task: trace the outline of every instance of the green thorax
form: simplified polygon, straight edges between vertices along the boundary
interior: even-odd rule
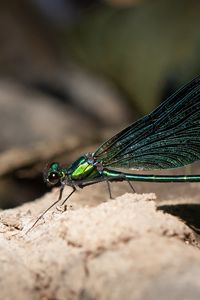
[[[100,177],[101,176],[95,165],[91,162],[90,161],[87,156],[82,156],[78,159],[68,167],[65,171],[70,179],[70,180],[75,181],[80,181],[84,180],[85,181]]]

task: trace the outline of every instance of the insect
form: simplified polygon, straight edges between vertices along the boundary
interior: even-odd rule
[[[200,175],[157,175],[124,173],[117,169],[122,168],[141,170],[171,169],[187,165],[200,159],[200,75],[178,90],[171,96],[159,105],[154,111],[135,122],[112,137],[101,145],[95,152],[86,154],[80,157],[68,167],[61,167],[59,163],[53,161],[45,175],[45,181],[53,186],[60,183],[60,194],[58,200],[48,207],[36,221],[30,229],[38,222],[47,211],[61,200],[64,187],[68,185],[72,187],[72,191],[62,203],[62,206],[70,197],[76,191],[77,187],[81,188],[104,181],[108,182],[125,181],[136,181],[159,182],[195,182],[200,181]]]

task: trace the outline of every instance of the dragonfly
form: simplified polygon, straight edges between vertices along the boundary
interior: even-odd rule
[[[44,176],[45,181],[52,186],[60,185],[60,191],[58,199],[40,215],[30,229],[32,229],[48,210],[61,201],[64,188],[67,185],[72,187],[72,191],[64,200],[61,204],[62,206],[67,201],[78,188],[83,188],[104,181],[108,183],[110,197],[111,193],[109,185],[110,182],[127,181],[133,189],[131,181],[159,182],[163,183],[168,182],[200,182],[200,175],[165,175],[130,173],[123,172],[119,169],[146,170],[157,170],[172,169],[184,166],[200,160],[200,75],[199,75],[177,91],[164,101],[154,110],[149,114],[141,118],[124,129],[103,143],[96,151],[82,155],[70,165],[66,167],[61,166],[58,162],[53,162],[45,173]]]

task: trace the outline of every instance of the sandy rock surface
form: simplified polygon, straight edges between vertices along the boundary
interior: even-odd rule
[[[26,204],[18,208],[4,211],[0,215],[0,299],[16,300],[33,299],[63,300],[70,299],[82,299],[86,300],[101,299],[117,300],[126,299],[182,299],[199,299],[200,289],[200,258],[197,235],[182,221],[176,217],[157,209],[155,198],[155,194],[125,194],[113,200],[105,201],[104,195],[101,191],[101,185],[74,194],[68,203],[67,210],[62,213],[58,207],[48,212],[44,217],[29,233],[25,234],[39,214],[43,210],[55,201],[58,193],[57,189],[34,202]],[[65,194],[70,193],[70,188],[66,188]]]

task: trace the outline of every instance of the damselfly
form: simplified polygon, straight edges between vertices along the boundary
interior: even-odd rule
[[[163,175],[137,174],[127,173],[117,170],[123,168],[138,170],[156,170],[176,168],[190,164],[200,159],[200,76],[198,76],[159,105],[154,111],[135,122],[112,137],[101,145],[97,150],[92,153],[88,153],[80,157],[68,167],[62,167],[58,162],[53,162],[45,174],[45,179],[48,184],[55,185],[60,184],[60,194],[58,200],[48,207],[36,221],[30,229],[38,222],[47,211],[61,200],[64,187],[68,185],[72,187],[72,191],[61,204],[62,206],[76,190],[77,187],[81,188],[104,181],[108,183],[118,181],[136,181],[159,182],[196,182],[200,181],[200,175]]]

